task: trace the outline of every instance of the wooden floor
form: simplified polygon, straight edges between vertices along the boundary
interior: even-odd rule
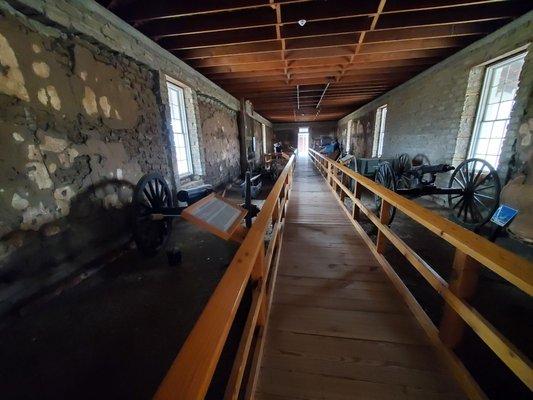
[[[364,243],[345,216],[326,183],[307,159],[298,159],[287,215],[282,251],[264,354],[255,398],[259,400],[318,399],[461,399],[465,397],[451,376],[438,361],[424,333]]]

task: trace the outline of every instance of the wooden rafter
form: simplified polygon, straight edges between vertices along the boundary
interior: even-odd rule
[[[530,0],[371,0],[360,2],[349,0],[204,0],[195,2],[152,0],[148,8],[143,0],[97,0],[102,4],[238,98],[251,99],[255,109],[266,117],[277,121],[338,119],[352,109],[373,99],[498,28],[531,9]],[[306,113],[317,103],[327,82],[332,82],[320,103],[320,115]],[[302,19],[307,21],[302,27],[297,22]]]

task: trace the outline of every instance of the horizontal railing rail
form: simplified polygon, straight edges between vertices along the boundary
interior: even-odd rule
[[[434,344],[440,347],[452,370],[471,398],[485,398],[483,393],[451,350],[461,340],[465,322],[531,391],[533,388],[533,373],[531,361],[467,302],[474,292],[480,265],[486,267],[529,295],[533,295],[533,264],[526,260],[498,246],[482,237],[396,193],[312,149],[308,149],[310,157],[325,178],[354,226],[361,235],[401,294]],[[454,274],[450,284],[445,280],[386,224],[388,211],[394,206],[410,218],[450,243],[456,250],[453,264]],[[383,254],[388,243],[393,244],[445,301],[445,311],[438,330],[396,273]],[[362,187],[382,198],[381,204],[380,217],[370,210],[361,200]],[[361,212],[378,228],[376,243],[368,236],[359,223]],[[346,197],[352,200],[352,210],[348,210],[343,202]],[[351,181],[355,181],[355,189],[351,191]]]
[[[295,156],[291,156],[272,189],[255,221],[240,246],[222,278],[155,394],[154,399],[161,400],[199,400],[204,398],[210,384],[224,345],[247,286],[252,283],[252,297],[250,309],[243,331],[225,394],[224,399],[237,399],[240,392],[245,390],[249,399],[254,390],[257,379],[267,325],[267,317],[271,303],[272,295],[283,235],[285,214],[291,186],[295,160]],[[243,382],[246,371],[248,378],[245,388]],[[265,250],[265,242],[268,233],[268,246]]]

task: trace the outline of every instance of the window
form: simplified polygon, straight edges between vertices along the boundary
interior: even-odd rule
[[[267,144],[266,131],[266,127],[263,123],[262,125],[262,138],[263,154],[267,154]]]
[[[376,113],[376,117],[374,133],[374,137],[372,153],[372,157],[381,157],[383,152],[383,145],[385,129],[385,125],[387,112],[387,105],[383,105],[377,109]]]
[[[354,121],[350,120],[348,122],[347,131],[346,148],[346,152],[348,155],[350,151],[351,133],[353,122]]]
[[[298,136],[298,145],[297,143],[298,154],[303,156],[307,155],[308,151],[309,143],[309,128],[307,127],[299,127]]]
[[[174,144],[177,161],[178,172],[180,177],[190,175],[193,173],[191,153],[186,116],[185,109],[184,93],[182,88],[171,83],[167,82],[168,93],[169,97],[169,103],[171,114],[171,123],[173,134]]]
[[[518,55],[487,67],[486,71],[478,109],[469,153],[469,157],[481,158],[490,163],[493,167],[497,168],[506,131],[518,86],[520,72],[524,63],[525,53]]]

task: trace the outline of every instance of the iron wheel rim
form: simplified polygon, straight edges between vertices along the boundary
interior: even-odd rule
[[[455,169],[450,178],[448,188],[462,189],[462,194],[448,194],[448,205],[453,219],[466,226],[476,228],[482,226],[489,221],[499,205],[499,198],[501,190],[500,180],[496,170],[487,161],[477,158],[472,158],[464,161]]]

